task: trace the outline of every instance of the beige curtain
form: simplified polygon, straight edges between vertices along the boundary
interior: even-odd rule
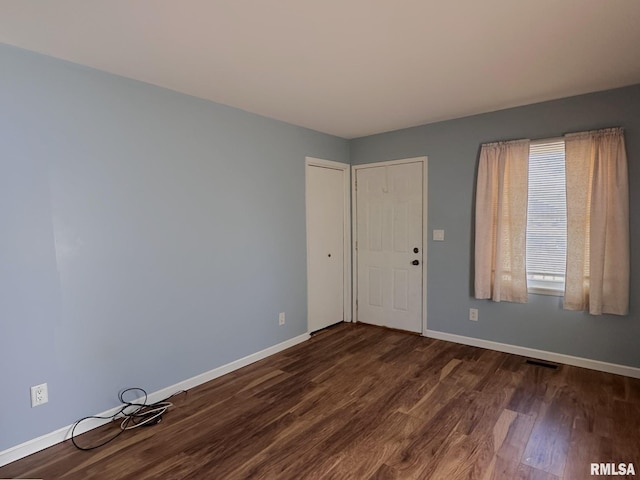
[[[479,299],[491,299],[495,301],[527,302],[526,257],[527,190],[528,174],[529,140],[510,141],[482,145],[478,169],[476,200],[475,239],[475,297]]]
[[[567,188],[567,263],[564,308],[571,310],[586,310],[593,314],[609,313],[623,315],[628,314],[629,294],[629,212],[627,162],[622,129],[609,129],[597,131],[565,135],[565,148]]]

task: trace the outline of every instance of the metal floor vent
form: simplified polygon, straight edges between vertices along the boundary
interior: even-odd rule
[[[556,369],[558,368],[558,365],[551,363],[543,361],[530,359],[527,359],[525,363],[532,365],[543,367],[545,368]]]

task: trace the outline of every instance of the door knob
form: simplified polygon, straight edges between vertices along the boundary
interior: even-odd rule
[[[412,265],[418,265],[420,264],[419,260],[415,259],[417,260],[413,260],[412,263],[411,261]]]

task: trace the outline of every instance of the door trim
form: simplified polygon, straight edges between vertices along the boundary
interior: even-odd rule
[[[351,208],[350,165],[344,163],[311,157],[306,156],[305,159],[305,212],[306,222],[308,222],[308,216],[306,213],[306,209],[309,202],[308,195],[309,190],[308,187],[309,167],[319,167],[343,171],[344,199],[343,230],[344,234],[343,245],[343,283],[344,287],[343,298],[343,318],[345,322],[352,322],[352,317],[351,270],[352,265],[351,236]],[[309,254],[308,256],[309,245],[308,236],[306,236],[307,252],[307,332],[309,332],[309,319],[308,312],[309,284],[308,280],[309,270]],[[306,230],[308,233],[308,223],[306,223]]]
[[[351,216],[353,220],[353,230],[352,234],[353,240],[351,248],[351,256],[353,264],[352,269],[353,272],[351,289],[353,293],[353,297],[351,317],[353,322],[357,322],[357,280],[358,276],[357,271],[357,251],[356,247],[357,239],[357,203],[356,186],[357,170],[367,168],[422,162],[423,166],[423,204],[422,247],[423,257],[422,300],[422,330],[421,335],[426,337],[427,331],[427,286],[428,252],[427,248],[428,240],[427,230],[428,204],[428,156],[417,157],[395,160],[355,165],[351,167]]]

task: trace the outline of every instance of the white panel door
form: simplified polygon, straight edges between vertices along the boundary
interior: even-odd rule
[[[423,162],[418,162],[356,169],[357,263],[357,321],[415,332],[422,332],[423,226]]]
[[[348,171],[307,165],[307,219],[308,271],[308,324],[310,333],[344,320],[344,254],[345,176]]]

